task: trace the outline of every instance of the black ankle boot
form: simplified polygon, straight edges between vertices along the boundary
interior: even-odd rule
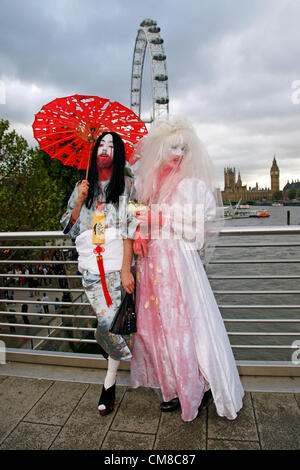
[[[107,414],[111,413],[114,409],[114,405],[116,404],[115,397],[115,384],[106,390],[104,386],[103,384],[103,386],[98,405],[98,410],[101,416],[107,415]],[[107,408],[103,409],[99,409],[99,405],[103,405]]]
[[[213,398],[211,390],[207,390],[209,391],[205,392],[202,400],[200,405],[198,409],[198,415],[204,409],[208,407],[213,400]]]
[[[163,412],[170,412],[174,411],[180,407],[180,403],[178,398],[177,397],[167,402],[162,402],[160,405],[160,410]]]

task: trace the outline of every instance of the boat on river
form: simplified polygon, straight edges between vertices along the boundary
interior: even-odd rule
[[[230,203],[230,206],[224,207],[224,217],[227,218],[246,218],[250,217],[251,212],[249,209],[249,205],[242,205],[240,204],[241,200],[233,207]]]
[[[224,208],[224,218],[228,218],[237,219],[254,217],[261,218],[268,217],[271,215],[269,209],[258,210],[254,210],[250,209],[248,204],[240,204],[240,200],[236,205],[234,208],[232,205],[225,207]]]
[[[272,214],[270,214],[270,210],[268,209],[266,210],[261,210],[253,211],[253,213],[249,216],[252,217],[268,217]]]
[[[238,208],[235,209],[233,215],[232,213],[232,218],[247,218],[251,217],[252,211],[248,209],[238,207]]]

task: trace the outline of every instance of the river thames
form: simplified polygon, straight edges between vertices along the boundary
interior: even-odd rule
[[[300,246],[292,246],[292,243],[300,243],[300,235],[265,235],[230,236],[219,236],[218,245],[230,244],[234,247],[216,248],[212,261],[232,261],[227,264],[210,264],[206,269],[225,323],[227,331],[231,333],[245,332],[249,335],[229,335],[232,345],[285,345],[289,346],[300,337],[290,333],[300,333],[300,294],[296,293],[289,294],[288,291],[300,291],[300,279],[284,279],[283,276],[300,275],[300,263],[290,263],[291,260],[300,260]],[[271,214],[268,218],[260,218],[226,219],[223,228],[240,227],[260,227],[287,226],[287,213],[290,212],[290,225],[300,225],[300,207],[294,206],[250,206],[250,210],[269,209]],[[289,349],[234,348],[233,352],[237,360],[286,361],[291,361],[294,350]],[[214,276],[276,276],[280,279],[243,279],[225,280],[213,279]],[[268,305],[272,308],[225,308],[229,306],[257,305],[261,307]],[[287,243],[285,247],[275,246],[271,247],[255,246],[255,244],[282,243]],[[236,247],[240,244],[250,244],[250,247]],[[234,263],[235,260],[243,260],[243,264]],[[233,320],[242,319],[247,321],[242,323]],[[287,306],[299,306],[299,308],[287,308]],[[253,321],[262,319],[269,321],[263,322]],[[298,320],[298,322],[292,322],[288,323],[287,320]],[[243,291],[244,293],[232,293],[232,291]],[[286,333],[286,336],[279,336],[278,333]],[[260,334],[250,335],[253,331]],[[277,263],[268,263],[271,259]],[[284,308],[275,308],[283,304]],[[231,291],[227,295],[223,291]],[[257,260],[261,262],[252,263]]]

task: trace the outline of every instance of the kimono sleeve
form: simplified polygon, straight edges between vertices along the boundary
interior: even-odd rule
[[[76,238],[80,233],[80,215],[79,217],[75,223],[74,225],[71,220],[71,215],[76,203],[78,196],[78,184],[80,183],[77,183],[69,199],[66,212],[61,216],[60,222],[63,227],[63,233],[71,238]]]

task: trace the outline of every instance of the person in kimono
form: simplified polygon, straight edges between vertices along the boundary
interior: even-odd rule
[[[223,320],[206,274],[205,267],[210,260],[218,231],[222,204],[214,185],[211,160],[192,126],[184,120],[177,119],[157,124],[143,139],[137,151],[141,159],[135,174],[135,183],[138,200],[146,208],[137,212],[136,216],[140,223],[133,249],[139,256],[136,267],[136,303],[137,325],[131,363],[131,384],[133,388],[141,386],[160,389],[163,400],[159,408],[164,412],[173,411],[180,407],[183,421],[192,421],[213,399],[218,414],[233,420],[242,406],[244,392]]]
[[[117,133],[111,132],[102,133],[95,143],[92,154],[88,179],[78,182],[69,200],[67,210],[61,218],[61,222],[64,228],[64,233],[75,239],[76,247],[78,254],[78,269],[82,276],[83,286],[88,299],[97,316],[98,322],[95,336],[104,357],[108,359],[108,367],[98,404],[98,408],[101,415],[106,415],[114,409],[116,375],[120,361],[131,359],[131,353],[133,342],[133,335],[124,336],[112,334],[109,329],[116,312],[126,292],[130,293],[134,291],[135,283],[131,268],[133,257],[133,239],[138,223],[133,215],[129,214],[127,210],[128,203],[134,196],[134,190],[133,179],[124,175],[125,165],[125,150],[123,141]]]

